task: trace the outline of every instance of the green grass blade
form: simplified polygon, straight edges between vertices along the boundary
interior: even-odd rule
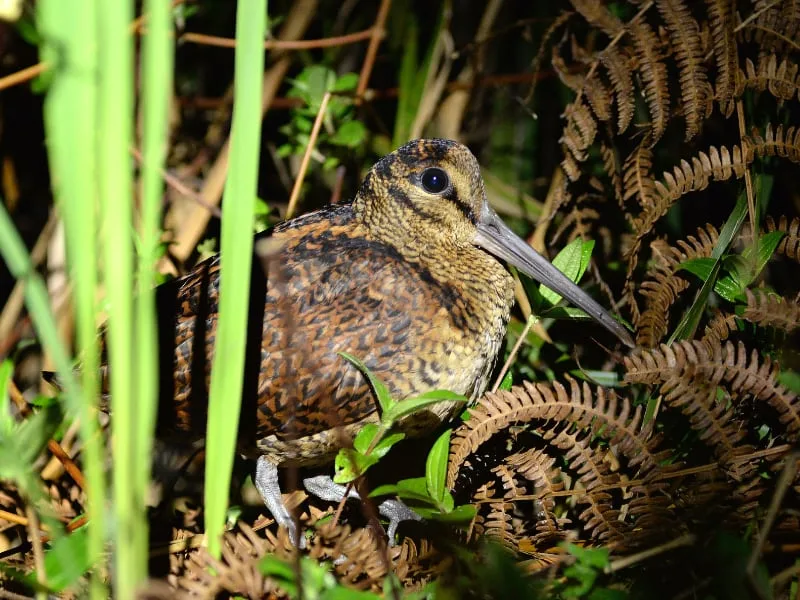
[[[705,308],[709,295],[714,287],[721,264],[721,259],[735,236],[738,232],[747,214],[747,195],[742,191],[733,210],[723,226],[718,239],[712,251],[711,258],[715,261],[710,274],[697,294],[691,306],[687,311],[669,339],[668,345],[677,340],[692,338]]]
[[[133,138],[133,41],[128,27],[133,18],[133,3],[129,0],[98,3],[99,55],[99,185],[101,200],[104,249],[104,279],[108,312],[108,352],[110,368],[111,407],[114,417],[111,422],[114,463],[113,479],[115,527],[115,597],[133,598],[136,586],[146,578],[146,524],[144,498],[138,498],[134,474],[138,471],[136,463],[137,413],[134,402],[137,380],[134,376],[133,351],[135,343],[133,324],[133,278],[134,268],[132,210],[132,177],[129,151]]]
[[[80,431],[84,447],[82,455],[87,485],[87,509],[89,520],[87,535],[87,561],[95,565],[102,557],[106,538],[105,519],[106,480],[103,465],[103,444],[96,418],[96,408],[99,389],[98,380],[99,352],[96,328],[97,254],[98,225],[97,220],[97,90],[95,78],[89,75],[97,72],[97,0],[82,0],[80,7],[67,5],[59,0],[44,0],[37,5],[39,24],[45,41],[41,57],[55,66],[44,106],[44,116],[55,199],[65,224],[68,263],[73,289],[77,344],[81,360],[82,400],[72,413],[80,419]],[[93,599],[106,597],[107,593],[100,577],[91,577],[90,592]]]
[[[135,484],[137,501],[144,502],[149,484],[153,441],[155,431],[159,388],[157,323],[155,299],[156,269],[160,239],[161,205],[163,186],[161,174],[167,151],[169,105],[172,87],[172,74],[174,59],[174,45],[171,28],[172,17],[170,3],[163,0],[147,0],[143,6],[147,15],[147,26],[142,48],[142,100],[141,104],[142,134],[141,208],[138,253],[138,265],[136,313],[136,352],[135,361],[137,382],[135,406],[137,411],[136,428]],[[146,526],[139,533],[139,547],[146,547],[148,542]]]
[[[267,25],[267,0],[239,0],[237,5],[233,119],[231,137],[230,168],[225,186],[221,238],[221,270],[219,318],[209,394],[206,467],[205,508],[206,532],[209,552],[219,558],[221,533],[224,527],[231,473],[235,451],[244,373],[246,333],[253,240],[250,235],[255,213],[261,126],[261,82],[264,64],[263,42]]]

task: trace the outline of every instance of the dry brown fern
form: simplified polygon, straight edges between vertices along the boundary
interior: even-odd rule
[[[682,0],[656,0],[656,5],[667,26],[680,74],[680,84],[683,113],[686,124],[685,140],[690,140],[699,132],[702,122],[711,113],[711,89],[706,73],[698,23],[694,20],[688,7]]]
[[[721,311],[717,311],[706,324],[701,340],[705,344],[711,346],[720,345],[723,341],[727,340],[731,332],[737,330],[736,319],[736,315],[732,313],[728,313]]]
[[[664,216],[671,206],[684,195],[690,192],[705,189],[711,180],[724,181],[732,177],[741,178],[752,161],[752,152],[744,151],[735,144],[731,150],[724,146],[719,149],[712,146],[707,153],[702,151],[691,158],[691,163],[685,159],[671,172],[667,171],[663,173],[663,181],[656,181],[654,185],[656,194],[652,206],[646,208],[634,221],[634,227],[638,236],[642,237],[648,234],[659,219]]]
[[[792,301],[776,294],[771,294],[763,290],[746,290],[747,306],[742,315],[743,319],[757,324],[764,327],[771,327],[790,333],[800,325],[800,304],[796,301]]]
[[[752,147],[752,151],[758,156],[778,156],[786,158],[795,163],[800,163],[800,128],[791,125],[785,131],[783,125],[779,125],[773,129],[772,123],[768,123],[763,137],[756,130],[748,139],[748,145]]]
[[[450,560],[438,554],[424,539],[419,545],[407,538],[399,546],[389,549],[385,559],[383,544],[377,541],[369,528],[352,529],[347,525],[319,524],[305,554],[318,562],[324,561],[332,565],[332,572],[342,584],[357,589],[381,590],[389,567],[410,589],[428,581],[448,566]],[[268,596],[278,598],[289,597],[272,579],[262,574],[258,562],[269,553],[290,563],[296,550],[282,528],[277,537],[268,530],[260,534],[243,522],[239,522],[235,530],[224,535],[221,560],[213,559],[204,547],[191,554],[182,572],[173,577],[174,589],[181,597],[198,598],[214,598],[223,593],[253,598]]]
[[[691,259],[710,256],[718,237],[718,232],[710,223],[704,228],[699,228],[696,236],[690,236],[685,240],[679,240],[674,247],[668,246],[660,252],[654,252],[656,259],[648,271],[640,288],[640,294],[645,298],[645,308],[637,322],[637,344],[646,347],[653,347],[660,342],[666,333],[670,308],[683,291],[689,286],[689,279],[679,272],[680,263]]]
[[[795,441],[800,430],[800,403],[795,395],[777,382],[778,370],[768,357],[761,359],[755,349],[750,354],[741,342],[735,347],[731,342],[710,348],[698,341],[685,341],[651,350],[644,350],[625,358],[625,381],[629,383],[642,383],[661,386],[665,394],[688,387],[688,394],[698,384],[712,388],[723,387],[732,399],[752,398],[764,402],[773,408],[784,428],[787,441]]]
[[[711,33],[713,42],[713,51],[717,67],[716,90],[716,97],[723,115],[729,116],[733,113],[738,69],[738,58],[736,41],[734,33],[734,26],[735,2],[731,0],[706,0],[710,22]]]
[[[800,218],[796,217],[790,220],[787,216],[783,215],[776,220],[769,215],[765,220],[765,229],[770,232],[775,231],[781,231],[786,234],[782,239],[777,248],[776,252],[793,260],[800,263]]]
[[[655,184],[652,174],[652,165],[653,155],[650,142],[646,137],[627,158],[625,162],[623,179],[624,191],[624,202],[635,198],[643,210],[653,206],[655,202]]]
[[[613,38],[622,28],[622,24],[617,17],[612,14],[604,4],[605,3],[595,0],[569,0],[578,13],[580,13],[590,24],[595,26],[605,32],[608,36]]]
[[[632,72],[632,61],[630,55],[614,46],[609,46],[600,55],[600,59],[607,72],[615,95],[617,112],[617,133],[622,134],[627,130],[633,118],[635,105]]]
[[[767,90],[780,101],[790,100],[800,93],[800,79],[798,79],[798,64],[784,59],[778,62],[778,57],[774,54],[760,56],[758,60],[758,67],[755,66],[749,57],[745,62],[745,71],[740,75],[746,87],[750,87],[760,92]]]
[[[666,128],[669,115],[670,100],[666,65],[662,60],[661,43],[649,25],[641,21],[635,21],[628,24],[628,30],[634,41],[638,63],[637,67],[644,87],[644,93],[651,119],[650,140],[651,144],[655,144],[660,138]]]

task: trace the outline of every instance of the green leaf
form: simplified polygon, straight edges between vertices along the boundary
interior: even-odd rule
[[[551,263],[565,274],[569,278],[576,283],[579,280],[588,263],[594,243],[593,241],[585,242],[579,238],[577,238],[561,250]],[[539,292],[551,305],[555,305],[559,303],[562,297],[558,294],[540,283]],[[588,250],[588,257],[584,256]]]
[[[332,91],[339,92],[345,92],[355,90],[358,84],[359,76],[357,73],[346,73],[340,76],[339,76],[332,88]]]
[[[386,412],[395,404],[387,387],[377,376],[373,374],[367,366],[360,360],[351,354],[344,352],[338,352],[340,356],[352,364],[361,371],[368,380],[376,396],[382,412]]]
[[[401,480],[396,484],[390,484],[377,487],[371,492],[370,497],[374,497],[392,494],[396,494],[399,498],[421,502],[435,506],[436,502],[428,495],[426,478],[420,477]]]
[[[370,454],[380,458],[386,455],[391,448],[397,443],[405,438],[405,433],[397,432],[384,437],[375,445]]]
[[[718,279],[714,286],[714,291],[726,300],[730,302],[734,303],[743,297],[744,290],[747,284],[740,282],[730,275],[727,275]]]
[[[392,405],[383,415],[382,420],[387,426],[402,418],[420,411],[428,406],[442,402],[467,402],[467,398],[462,395],[445,390],[433,390],[420,395],[416,397],[400,401]]]
[[[82,527],[67,535],[61,537],[53,542],[50,548],[45,555],[45,571],[47,575],[47,583],[52,590],[58,592],[63,591],[75,583],[88,571],[91,566],[87,547],[88,543],[88,527]]]
[[[419,509],[414,508],[420,515],[431,520],[455,524],[460,523],[468,523],[475,517],[476,511],[476,507],[473,505],[461,505],[447,512],[431,512],[428,516],[419,513]]]
[[[513,373],[509,370],[505,375],[502,380],[500,384],[498,389],[502,391],[508,391],[512,388],[513,384]]]
[[[678,269],[681,270],[685,270],[697,276],[703,281],[707,281],[713,270],[716,261],[712,258],[702,257],[686,260],[679,264]]]
[[[372,454],[366,455],[348,448],[341,448],[335,458],[334,467],[334,475],[333,479],[335,483],[343,484],[350,483],[362,475],[371,466],[378,462],[379,457]]]
[[[761,272],[766,264],[772,257],[785,234],[783,231],[774,231],[765,234],[760,237],[758,246],[758,250],[756,254],[756,277]]]
[[[373,442],[375,436],[379,434],[380,429],[378,425],[373,423],[365,424],[355,437],[353,441],[354,449],[363,454],[366,454],[368,449]]]
[[[713,249],[711,258],[716,261],[714,267],[693,301],[692,305],[683,317],[668,340],[669,344],[679,339],[689,339],[693,337],[704,311],[707,301],[720,267],[720,259],[724,255],[733,239],[741,227],[747,214],[747,198],[746,193],[742,192],[737,199],[736,205],[721,230],[720,235]]]
[[[450,438],[451,432],[448,428],[436,441],[429,452],[427,459],[425,472],[427,492],[438,504],[444,500],[444,496],[447,491],[445,485],[447,469]]]
[[[361,121],[353,120],[355,121],[349,121],[341,125],[334,135],[329,140],[332,144],[350,148],[354,148],[363,143],[366,137],[366,128]]]

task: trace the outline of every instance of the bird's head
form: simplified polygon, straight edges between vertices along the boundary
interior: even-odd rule
[[[378,161],[367,174],[354,200],[354,210],[358,219],[377,237],[397,247],[424,254],[426,245],[432,248],[447,247],[455,251],[468,245],[479,247],[498,259],[512,265],[528,276],[544,284],[583,310],[629,346],[634,345],[629,333],[592,298],[508,228],[488,203],[478,161],[467,147],[455,141],[438,139],[420,139],[408,143]]]

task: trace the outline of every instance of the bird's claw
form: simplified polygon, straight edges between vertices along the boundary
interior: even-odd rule
[[[415,512],[401,501],[394,499],[386,499],[378,505],[378,512],[390,521],[387,529],[388,543],[390,547],[394,546],[394,537],[399,524],[404,521],[421,521],[422,517]],[[330,476],[323,475],[303,479],[305,490],[321,499],[332,502],[341,501],[347,491],[347,487],[334,482]],[[347,494],[348,498],[360,499],[359,495],[353,488]]]
[[[283,502],[278,475],[278,467],[262,456],[257,459],[254,483],[266,506],[279,526],[285,527],[289,533],[290,539],[295,546],[301,549],[306,547],[306,539],[298,532],[297,525]]]

